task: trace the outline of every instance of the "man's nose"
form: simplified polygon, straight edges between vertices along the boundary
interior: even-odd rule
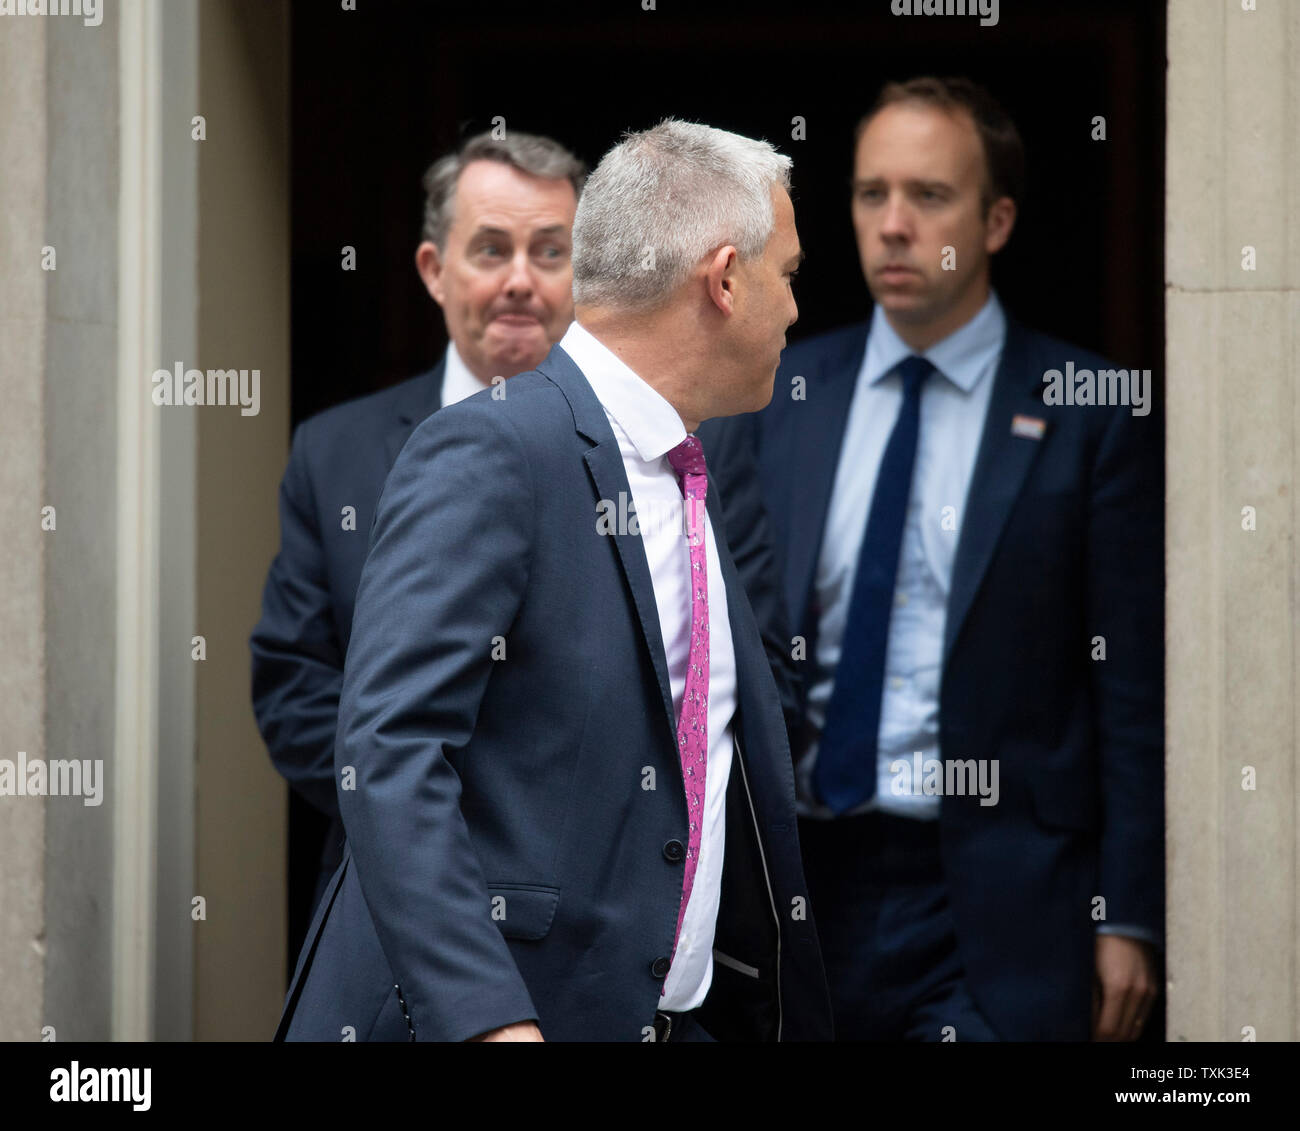
[[[911,216],[906,204],[898,195],[891,195],[883,209],[880,232],[883,238],[895,240],[911,238]]]
[[[535,289],[535,283],[532,272],[530,261],[526,253],[521,252],[512,258],[509,272],[504,287],[504,292],[510,297],[515,298],[531,295]]]

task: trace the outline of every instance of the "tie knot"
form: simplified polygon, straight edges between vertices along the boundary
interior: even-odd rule
[[[915,396],[926,379],[936,371],[932,363],[918,355],[912,355],[905,359],[896,370],[903,380],[904,395],[908,397]]]
[[[693,435],[688,434],[685,439],[667,453],[670,464],[680,476],[691,474],[706,475],[706,464],[701,442]]]

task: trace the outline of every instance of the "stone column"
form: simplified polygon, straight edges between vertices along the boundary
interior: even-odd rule
[[[44,707],[45,565],[50,534],[41,530],[41,509],[48,501],[45,477],[45,369],[47,313],[46,276],[40,266],[46,215],[46,21],[32,21],[10,28],[0,39],[0,207],[6,220],[0,227],[0,341],[0,503],[0,574],[0,638],[6,643],[0,651],[0,758],[16,763],[20,749],[33,758],[45,756]],[[43,1017],[45,927],[44,916],[44,800],[32,797],[0,796],[0,1009],[0,1040],[38,1039]]]
[[[0,18],[0,650],[0,1040],[268,1039],[280,1011],[285,983],[285,786],[269,765],[249,707],[247,638],[277,539],[276,494],[288,440],[288,5],[277,0],[124,0],[102,6],[102,23],[90,27],[77,15]],[[173,365],[261,370],[261,412],[245,418],[237,407],[159,407],[151,401],[151,373]],[[95,764],[99,797],[12,795],[20,751],[25,762]],[[205,139],[195,137],[191,119],[202,113],[209,124]],[[191,649],[198,634],[207,638],[202,662]],[[207,900],[206,918],[191,912],[197,895]]]
[[[1296,466],[1300,411],[1296,388],[1300,359],[1300,169],[1300,4],[1275,0],[1181,0],[1168,6],[1167,268],[1167,787],[1169,1040],[1300,1040],[1297,994],[1297,680]]]
[[[116,20],[109,13],[100,25],[87,27],[80,17],[5,17],[0,36],[0,349],[0,523],[3,564],[0,615],[0,760],[44,763],[43,790],[53,790],[54,764],[79,764],[59,787],[81,790],[73,796],[0,795],[0,1040],[103,1040],[110,1034],[113,889],[113,786],[116,605],[116,379],[118,144],[118,41]]]

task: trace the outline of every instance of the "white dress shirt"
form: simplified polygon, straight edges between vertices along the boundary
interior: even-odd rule
[[[690,653],[691,615],[690,549],[683,525],[683,496],[678,475],[668,463],[667,453],[687,437],[684,424],[672,405],[575,320],[559,343],[583,373],[603,407],[619,447],[641,530],[641,539],[650,572],[672,694],[675,727],[681,708]],[[714,530],[705,514],[709,634],[708,744],[700,854],[675,953],[658,1008],[676,1013],[700,1006],[712,982],[712,955],[725,845],[725,799],[733,748],[732,723],[737,704],[735,656]],[[669,779],[672,788],[682,790],[680,771]]]
[[[457,350],[454,342],[449,341],[446,354],[444,375],[440,397],[440,407],[447,407],[491,386],[479,380],[467,367]]]
[[[940,798],[919,793],[921,778],[911,775],[914,753],[921,753],[923,769],[944,756],[939,749],[939,693],[946,614],[954,558],[974,465],[1006,332],[1006,316],[993,292],[974,318],[922,354],[937,370],[922,387],[918,441],[889,628],[877,749],[877,787],[874,797],[850,811],[854,814],[875,810],[919,818],[937,818]],[[902,402],[902,383],[894,369],[914,351],[901,340],[877,305],[849,411],[814,583],[822,611],[815,654],[816,668],[808,686],[807,713],[818,732],[822,729],[840,655],[857,565],[880,464]],[[814,745],[797,766],[799,812],[828,819],[834,815],[816,799],[811,780],[817,752]],[[889,767],[901,759],[910,773],[897,775]],[[898,794],[894,782],[905,788],[914,781],[917,792]]]

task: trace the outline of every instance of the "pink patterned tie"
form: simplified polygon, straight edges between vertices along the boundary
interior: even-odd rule
[[[704,806],[708,747],[707,732],[709,673],[709,623],[705,533],[706,467],[702,446],[696,437],[690,435],[668,453],[668,461],[679,475],[684,496],[686,527],[689,542],[691,587],[691,630],[689,663],[677,729],[677,739],[686,795],[689,833],[682,894],[673,949],[675,953],[684,915],[691,892],[699,858]]]

